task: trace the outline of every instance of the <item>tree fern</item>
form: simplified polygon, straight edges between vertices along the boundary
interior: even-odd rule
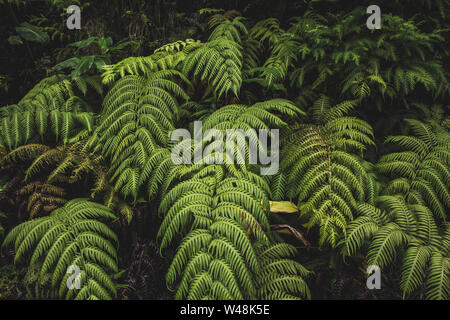
[[[244,171],[239,177],[229,173],[220,166],[203,168],[189,179],[182,181],[164,195],[159,211],[165,217],[158,234],[163,249],[176,239],[182,239],[166,276],[168,285],[173,285],[179,279],[176,295],[176,299],[201,299],[205,298],[224,299],[289,298],[296,296],[309,297],[309,290],[302,277],[309,273],[300,265],[291,260],[281,260],[293,253],[293,248],[283,244],[270,246],[270,228],[268,222],[269,203],[266,192],[261,186],[266,184],[262,181],[255,183],[247,178]],[[215,168],[206,172],[206,168]]]
[[[195,41],[192,39],[186,39],[186,41],[180,41],[162,46],[161,48],[156,49],[152,55],[145,57],[130,57],[122,60],[115,64],[103,66],[102,80],[104,84],[112,84],[119,79],[124,77],[127,75],[138,75],[147,77],[156,71],[167,70],[180,70],[182,62],[185,60],[188,52],[201,45],[200,41]],[[187,78],[183,79],[187,82]]]
[[[81,199],[75,199],[70,201],[63,207],[52,212],[50,216],[31,220],[17,226],[6,236],[3,246],[14,243],[15,251],[15,263],[18,263],[28,256],[30,265],[40,263],[40,279],[43,280],[49,277],[49,287],[56,289],[58,298],[75,299],[110,299],[116,296],[116,286],[112,279],[112,274],[118,272],[116,247],[117,238],[113,231],[99,220],[104,219],[115,219],[115,215],[105,207],[98,204]],[[66,273],[69,266],[78,266],[81,272],[79,275],[80,289],[69,289],[67,284],[70,273]]]
[[[179,116],[179,110],[177,96],[187,99],[187,95],[179,84],[172,79],[181,73],[174,70],[163,70],[151,74],[148,78],[132,75],[124,77],[118,81],[105,98],[101,121],[89,143],[95,152],[99,152],[111,160],[111,172],[112,178],[115,183],[115,190],[122,193],[125,197],[132,196],[136,201],[141,186],[149,176],[141,176],[146,167],[154,165],[155,158],[153,153],[160,148],[168,145],[169,131],[175,129],[174,124]]]
[[[382,157],[377,165],[380,172],[395,178],[386,185],[383,195],[378,197],[377,204],[385,213],[381,214],[380,210],[372,206],[360,209],[361,215],[349,225],[344,252],[350,254],[363,246],[366,241],[370,243],[368,250],[368,263],[383,267],[394,262],[396,258],[401,260],[401,275],[400,288],[405,299],[426,284],[426,296],[430,299],[447,299],[449,291],[448,264],[448,254],[449,250],[447,217],[448,203],[448,143],[440,138],[429,124],[411,119],[406,119],[414,135],[388,137],[387,142],[397,144],[402,151],[388,154]]]
[[[63,188],[48,184],[36,182],[32,182],[19,189],[17,192],[18,197],[24,198],[25,196],[26,200],[22,203],[24,204],[26,203],[27,212],[29,213],[29,217],[33,218],[37,216],[42,212],[49,213],[55,210],[64,205],[68,201],[64,198],[66,197],[66,192]]]
[[[311,115],[317,125],[300,124],[293,127],[284,137],[285,144],[283,148],[281,165],[287,176],[288,188],[288,197],[296,199],[301,215],[307,215],[309,220],[308,224],[309,228],[318,225],[320,230],[320,245],[327,243],[335,247],[340,237],[345,232],[348,221],[353,220],[358,203],[369,201],[373,201],[372,196],[375,187],[372,179],[359,156],[365,149],[367,145],[373,144],[371,127],[365,122],[356,118],[343,116],[355,106],[355,101],[347,101],[332,107],[327,97],[321,97],[311,109]]]
[[[431,209],[436,218],[446,220],[447,216],[446,212],[450,206],[450,197],[448,189],[448,184],[450,180],[448,168],[449,150],[448,145],[445,141],[439,142],[438,138],[433,130],[428,124],[412,119],[407,119],[406,121],[412,129],[414,136],[402,136],[388,137],[387,142],[395,143],[407,150],[389,154],[382,157],[377,167],[382,173],[399,177],[392,181],[388,187],[391,192],[404,194],[411,203],[425,204]],[[402,188],[398,187],[402,182]]]
[[[52,76],[43,80],[38,84],[16,105],[12,105],[2,108],[0,113],[1,139],[6,146],[11,149],[35,140],[39,135],[42,141],[46,135],[52,136],[56,141],[60,141],[65,145],[70,141],[68,140],[81,131],[92,132],[93,128],[93,118],[92,114],[86,111],[86,104],[79,96],[75,95],[75,88],[78,88],[85,95],[89,84],[95,86],[99,91],[102,88],[91,78],[78,78],[71,80],[65,77]]]
[[[231,22],[227,20],[218,25],[212,33],[208,42],[198,47],[188,55],[183,63],[182,72],[188,76],[192,73],[194,79],[198,79],[211,85],[218,98],[222,96],[226,95],[230,92],[238,96],[242,82],[242,71],[243,63],[241,37],[248,32],[238,17]]]

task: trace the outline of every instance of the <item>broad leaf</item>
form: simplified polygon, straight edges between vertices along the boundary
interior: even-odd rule
[[[24,39],[28,41],[37,42],[42,44],[47,42],[49,41],[49,37],[47,33],[43,31],[40,27],[34,26],[26,22],[25,22],[20,25],[20,26],[16,28],[17,33]]]

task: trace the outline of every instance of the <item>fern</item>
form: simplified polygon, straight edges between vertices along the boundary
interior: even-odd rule
[[[22,204],[26,204],[27,211],[29,214],[30,219],[34,218],[42,211],[46,213],[49,213],[55,210],[64,205],[68,201],[64,198],[66,197],[66,193],[64,189],[50,184],[45,184],[37,182],[31,182],[23,187],[17,191],[17,195],[22,198],[22,197],[26,197],[26,199]]]
[[[449,185],[450,181],[447,104],[450,87],[448,81],[446,36],[448,24],[430,15],[448,16],[448,2],[419,0],[421,14],[408,18],[383,13],[383,29],[368,31],[363,22],[368,18],[362,6],[324,14],[319,0],[291,6],[303,15],[281,20],[271,17],[260,21],[246,20],[238,10],[200,9],[201,21],[181,14],[169,15],[169,24],[177,28],[185,21],[196,25],[183,31],[182,37],[163,32],[169,41],[146,56],[130,57],[102,67],[102,75],[73,78],[58,74],[42,80],[16,104],[0,108],[0,200],[5,212],[27,212],[32,219],[11,229],[3,245],[14,244],[16,263],[28,262],[28,279],[33,286],[30,296],[43,298],[116,299],[119,262],[127,262],[127,248],[119,260],[117,251],[118,239],[108,224],[120,220],[124,239],[147,236],[147,222],[159,228],[157,239],[171,260],[165,279],[169,289],[175,289],[175,299],[311,299],[308,278],[312,273],[299,262],[306,261],[313,267],[326,261],[326,269],[332,269],[341,284],[346,282],[344,274],[364,257],[361,266],[377,265],[397,283],[402,298],[448,299],[450,264]],[[319,234],[316,242],[300,252],[283,240],[282,226],[295,231],[291,217],[299,213],[298,223]],[[174,164],[171,153],[177,143],[169,139],[176,128],[186,128],[193,138],[182,142],[192,154],[182,156],[191,163]],[[281,160],[281,170],[271,177],[257,173],[265,166],[255,163],[249,152],[257,151]],[[228,129],[240,129],[234,138],[246,146],[245,150],[224,151],[214,137],[218,130],[224,136]],[[81,267],[81,290],[66,288],[71,264]],[[132,28],[140,38],[148,29],[145,14],[132,16]],[[204,130],[214,129],[214,134],[195,136],[199,119]],[[277,143],[280,131],[282,150],[266,148],[265,142]],[[276,206],[290,200],[289,216]],[[90,90],[102,95],[105,84],[107,95],[96,102]],[[68,192],[91,198],[66,200]],[[331,246],[324,255],[309,251]],[[267,139],[255,133],[257,129],[268,131]],[[147,18],[153,23],[161,19],[158,14]],[[102,105],[98,115],[90,105]],[[323,279],[322,267],[317,267],[318,279]],[[390,135],[383,146],[377,143],[386,135]],[[377,298],[382,296],[388,291],[370,293]],[[339,249],[345,264],[334,255]],[[252,12],[254,2],[241,12]],[[159,217],[145,217],[157,211]],[[397,0],[390,5],[395,13]],[[216,164],[219,156],[226,164]],[[201,162],[195,161],[200,150]],[[154,36],[160,29],[152,28]]]
[[[160,158],[156,158],[154,153],[161,147],[167,147],[169,137],[168,132],[175,129],[174,124],[179,116],[179,110],[177,96],[187,99],[187,95],[179,84],[170,79],[181,74],[174,70],[163,70],[151,74],[148,78],[132,75],[120,79],[108,93],[104,101],[104,107],[101,121],[89,143],[93,148],[95,152],[100,152],[106,158],[111,160],[111,167],[110,172],[115,183],[115,190],[122,193],[125,197],[132,196],[136,200],[141,186],[148,178],[148,168],[152,168]],[[162,148],[160,152],[167,152],[170,162],[170,152]],[[167,169],[168,161],[163,167]]]
[[[211,9],[207,11],[203,10],[204,11],[200,10],[200,14],[211,13],[216,12],[214,15],[209,18],[208,25],[210,29],[211,29],[225,22],[230,21],[234,21],[236,17],[240,17],[240,12],[236,10],[229,10],[225,12],[222,11],[224,10]]]
[[[181,41],[181,40],[171,43],[169,43],[155,50],[154,53],[156,53],[160,51],[172,52],[176,51],[175,52],[183,51],[182,50],[189,45],[196,43],[200,43],[200,41],[199,40],[195,41],[194,39],[186,39],[185,41]]]
[[[48,277],[50,287],[55,289],[59,298],[73,299],[110,299],[116,296],[116,286],[112,279],[112,274],[118,272],[117,261],[117,254],[114,243],[118,240],[114,232],[98,219],[115,219],[115,215],[104,206],[81,199],[75,199],[70,201],[63,207],[52,212],[50,216],[31,220],[15,227],[7,236],[4,241],[3,246],[14,243],[15,251],[14,263],[19,263],[28,255],[30,267],[36,263],[40,263],[40,276],[41,282]],[[69,289],[66,283],[71,273],[65,273],[69,266],[78,266],[81,272],[79,276],[80,289]]]
[[[201,46],[201,43],[192,39],[186,39],[186,41],[180,41],[166,45],[155,50],[154,54],[146,57],[130,57],[112,65],[104,65],[103,68],[102,80],[104,84],[112,84],[119,79],[129,75],[143,76],[147,77],[156,71],[169,70],[180,70],[182,63],[186,58],[187,54],[196,47]],[[188,82],[187,78],[183,77],[184,81]]]
[[[391,192],[398,193],[403,193],[412,203],[425,204],[431,209],[436,218],[443,220],[447,218],[446,213],[450,205],[450,197],[448,187],[450,179],[448,168],[449,151],[448,144],[444,142],[440,143],[436,134],[428,124],[412,119],[407,119],[406,121],[413,131],[414,136],[404,136],[388,137],[386,142],[392,142],[397,144],[406,149],[405,151],[392,153],[382,157],[377,167],[381,173],[398,177],[392,181],[388,187]]]
[[[373,201],[372,197],[375,187],[373,181],[360,157],[355,154],[363,152],[367,145],[373,144],[372,138],[373,134],[370,125],[360,119],[343,116],[356,106],[354,101],[347,101],[332,107],[328,98],[323,96],[314,105],[311,109],[311,116],[318,125],[295,125],[283,138],[286,144],[283,148],[281,158],[281,166],[287,175],[287,197],[296,198],[301,215],[307,215],[309,228],[318,225],[320,232],[320,246],[326,243],[332,246],[336,246],[341,235],[345,234],[347,223],[353,220],[358,203]]]
[[[165,194],[159,208],[159,213],[165,215],[158,234],[163,249],[176,239],[182,239],[166,276],[168,285],[172,285],[180,278],[176,293],[176,299],[244,299],[267,298],[290,298],[294,296],[309,297],[309,290],[302,277],[309,273],[303,267],[291,260],[281,260],[293,253],[293,249],[287,245],[270,246],[270,228],[268,222],[269,204],[266,191],[262,186],[267,186],[259,177],[254,183],[243,172],[238,176],[231,174],[221,166],[209,166],[199,170],[192,177],[181,182]],[[255,248],[261,245],[265,250]],[[253,242],[258,241],[259,245]]]
[[[231,92],[236,96],[238,96],[242,82],[242,71],[243,63],[241,37],[247,33],[247,30],[238,17],[231,21],[226,21],[218,25],[212,33],[208,42],[200,46],[194,50],[188,55],[183,63],[182,72],[188,76],[192,73],[194,78],[211,85],[218,98]]]
[[[91,113],[85,111],[87,105],[81,98],[74,94],[75,88],[77,88],[85,95],[89,84],[101,91],[101,87],[91,78],[78,78],[71,80],[65,77],[53,76],[43,80],[38,84],[16,105],[12,105],[2,108],[0,115],[0,138],[9,149],[15,148],[21,145],[31,142],[38,136],[43,140],[45,136],[50,135],[57,141],[61,141],[65,146],[69,140],[81,131],[91,133],[93,129],[93,117]]]
[[[377,197],[377,204],[383,211],[372,206],[360,207],[360,216],[349,225],[343,254],[351,254],[363,247],[364,243],[369,242],[368,263],[383,267],[394,262],[396,258],[401,259],[401,275],[400,288],[405,299],[426,284],[426,295],[428,299],[448,299],[449,290],[448,265],[448,256],[449,249],[447,216],[448,204],[448,144],[438,136],[446,133],[437,134],[429,124],[411,119],[405,120],[411,128],[413,135],[388,137],[387,142],[397,144],[403,151],[393,152],[382,157],[377,165],[378,170],[384,174],[397,177],[388,183],[384,191],[385,195]]]

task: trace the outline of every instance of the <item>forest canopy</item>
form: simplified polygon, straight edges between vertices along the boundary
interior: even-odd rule
[[[326,299],[411,299],[448,300],[450,295],[450,122],[449,113],[450,83],[450,2],[445,0],[379,1],[381,27],[368,28],[370,1],[308,0],[301,1],[231,0],[154,1],[0,0],[0,243],[0,299],[188,299],[237,300]],[[190,137],[178,144],[201,161],[174,162],[173,153],[178,142],[171,138],[181,131]],[[232,131],[243,149],[228,153],[212,138]],[[68,29],[67,20],[75,13],[66,11],[70,5],[80,8],[80,28]],[[369,287],[368,270],[379,270],[381,286]],[[263,161],[249,161],[255,151]],[[276,161],[275,171],[263,170]],[[231,156],[235,162],[217,161]],[[204,130],[197,132],[199,122]]]

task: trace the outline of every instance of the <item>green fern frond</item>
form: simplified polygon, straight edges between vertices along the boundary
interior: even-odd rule
[[[111,277],[112,273],[118,272],[117,261],[117,255],[115,247],[110,241],[117,242],[117,236],[105,225],[98,219],[115,219],[115,215],[104,206],[81,199],[75,199],[70,201],[63,207],[52,212],[50,216],[36,219],[20,224],[9,233],[4,242],[4,246],[14,242],[16,251],[15,262],[17,263],[31,253],[30,265],[41,260],[40,279],[50,273],[51,279],[51,287],[57,289],[59,298],[87,299],[93,295],[104,299],[112,299],[116,294],[116,287]],[[80,279],[80,289],[68,288],[67,280],[71,273],[66,272],[69,266],[76,266],[81,270]]]
[[[204,176],[194,174],[192,178],[182,181],[164,195],[159,210],[165,217],[158,234],[163,249],[176,239],[182,239],[166,276],[167,284],[174,285],[177,278],[181,277],[176,293],[176,299],[201,299],[211,297],[221,299],[249,299],[271,297],[282,294],[286,297],[290,294],[296,294],[309,299],[309,290],[302,277],[309,273],[303,266],[289,259],[281,260],[293,254],[293,247],[283,248],[281,244],[268,248],[270,228],[268,221],[269,202],[265,191],[250,180],[227,173],[228,177],[223,177],[216,181],[217,173],[224,174],[220,166],[210,166],[217,169]]]

